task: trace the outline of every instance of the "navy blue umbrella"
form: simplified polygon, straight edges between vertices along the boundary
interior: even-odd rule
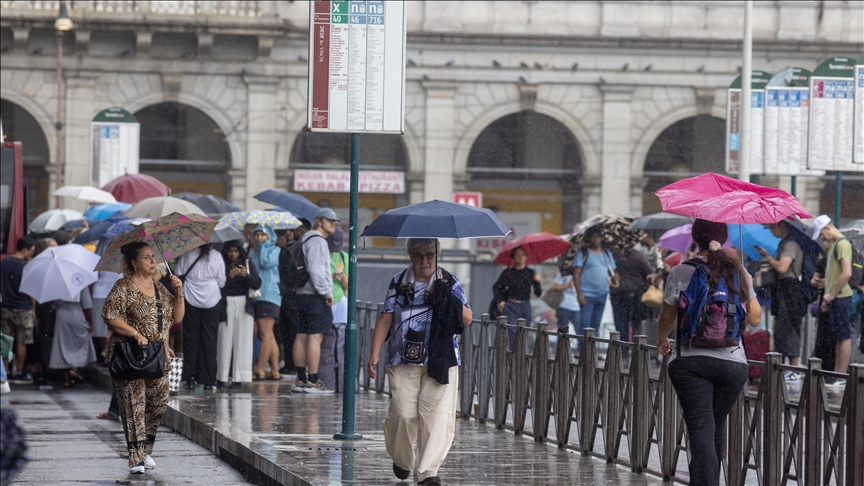
[[[275,205],[288,211],[295,215],[296,217],[305,219],[312,223],[315,219],[315,216],[320,208],[306,198],[298,194],[289,193],[275,190],[266,190],[254,196],[254,198],[260,201]]]
[[[102,221],[93,225],[87,230],[74,239],[74,243],[78,244],[82,244],[97,240],[103,237],[107,231],[115,223],[110,221]]]
[[[220,198],[210,194],[201,194],[186,192],[176,194],[172,194],[172,196],[194,204],[203,210],[207,216],[219,218],[218,217],[226,213],[242,211],[241,209],[226,200]]]
[[[366,228],[361,236],[366,237],[419,238],[458,238],[505,237],[511,230],[492,210],[436,200],[389,210],[380,216]]]
[[[786,219],[785,221],[789,226],[792,239],[797,242],[805,254],[810,253],[816,255],[823,254],[824,251],[821,245],[821,239],[817,241],[812,239],[812,229],[808,227],[803,223],[797,220]]]

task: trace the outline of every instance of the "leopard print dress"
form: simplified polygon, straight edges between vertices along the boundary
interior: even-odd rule
[[[103,319],[122,319],[149,340],[161,339],[166,353],[165,372],[162,378],[143,380],[113,380],[129,452],[129,468],[143,464],[145,455],[151,453],[155,440],[156,432],[165,412],[169,395],[167,375],[170,370],[170,360],[167,355],[169,331],[173,323],[173,296],[160,282],[154,282],[162,304],[162,332],[159,332],[157,300],[142,293],[130,278],[126,276],[116,282],[106,299],[102,314]],[[115,344],[121,341],[132,341],[133,339],[113,334],[109,342],[105,360],[110,363],[112,358]]]

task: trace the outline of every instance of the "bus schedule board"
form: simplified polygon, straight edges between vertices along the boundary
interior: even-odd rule
[[[388,0],[346,1],[312,0],[310,7],[310,40],[307,126],[309,131],[321,131],[355,133],[404,133],[405,50],[406,28],[406,2]]]
[[[750,137],[749,151],[750,155],[750,174],[764,174],[765,113],[766,85],[771,77],[770,73],[754,70],[751,79],[751,95],[750,104],[751,108]],[[740,150],[742,91],[741,76],[738,76],[727,91],[727,107],[726,166],[726,173],[735,174],[739,172],[741,155]]]
[[[855,105],[854,122],[853,126],[854,130],[854,146],[853,163],[858,164],[864,164],[864,55],[859,60],[855,68],[855,84],[854,101]]]
[[[823,176],[825,171],[807,170],[807,149],[809,114],[809,80],[811,71],[801,68],[788,68],[772,76],[766,88],[764,163],[764,175],[804,175]]]
[[[864,172],[864,164],[853,164],[853,139],[855,80],[854,76],[855,60],[843,57],[835,57],[822,62],[814,71],[810,81],[810,111],[808,149],[808,168],[833,171]]]

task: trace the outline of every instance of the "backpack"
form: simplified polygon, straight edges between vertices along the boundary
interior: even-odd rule
[[[696,268],[687,288],[679,295],[678,312],[678,357],[682,346],[706,348],[717,348],[737,346],[741,339],[741,334],[746,328],[746,310],[743,302],[736,293],[730,292],[725,279],[721,277],[713,288],[708,285],[709,273],[707,263],[698,258],[694,258],[683,263]],[[738,277],[737,272],[734,279],[736,285]]]
[[[815,273],[817,273],[817,265],[820,257],[820,253],[804,252],[804,259],[802,264],[801,281],[801,291],[803,298],[807,303],[811,303],[817,300],[818,298],[819,289],[810,285],[810,283]]]
[[[849,241],[852,252],[851,266],[852,268],[852,274],[848,281],[848,285],[854,290],[864,282],[864,248],[860,249],[855,248],[851,241],[850,241],[845,238],[841,238],[834,246],[834,259],[839,261],[837,250],[837,245],[841,241],[845,240]]]
[[[283,247],[280,253],[279,273],[280,279],[280,290],[284,296],[292,294],[294,290],[302,288],[309,282],[310,276],[306,266],[306,261],[303,249],[303,245],[305,241],[291,241]],[[316,235],[312,235],[307,241],[317,237],[322,238],[324,236]]]

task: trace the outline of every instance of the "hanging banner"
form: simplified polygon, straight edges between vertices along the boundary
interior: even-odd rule
[[[750,104],[751,108],[750,139],[750,174],[760,174],[764,173],[765,111],[765,87],[771,77],[770,73],[754,70],[751,79],[751,97]],[[740,164],[740,130],[741,102],[742,104],[741,76],[738,76],[727,91],[727,100],[726,173],[733,174],[738,173]]]
[[[809,80],[811,71],[800,68],[789,68],[773,76],[766,86],[764,163],[764,175],[802,175],[823,176],[825,171],[811,170],[807,169],[807,147],[809,112]]]
[[[311,131],[359,133],[404,133],[405,44],[406,32],[406,2],[389,0],[347,1],[313,0],[310,6],[310,38],[307,127]]]
[[[853,163],[860,164],[864,164],[864,54],[858,60],[855,67],[855,87],[854,98],[855,108],[853,128],[854,137],[854,144]]]
[[[139,163],[140,126],[135,117],[129,112],[119,107],[112,107],[98,113],[91,123],[90,148],[90,185],[101,187],[120,175],[139,173]]]
[[[853,164],[854,137],[855,81],[855,60],[843,57],[835,57],[822,62],[814,71],[810,81],[810,109],[808,151],[808,168],[826,170],[864,172],[864,165]]]

